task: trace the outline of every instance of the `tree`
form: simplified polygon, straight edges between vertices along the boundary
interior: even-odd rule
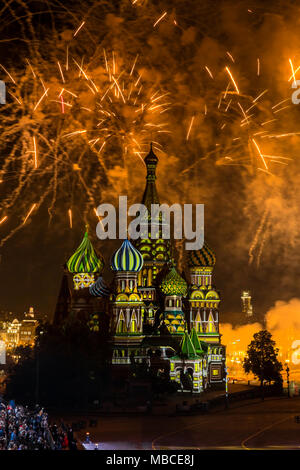
[[[243,367],[246,373],[252,372],[259,380],[263,391],[263,381],[273,382],[277,384],[282,384],[282,378],[280,372],[282,369],[282,365],[277,358],[279,349],[275,347],[276,343],[272,339],[272,335],[266,330],[262,330],[254,335],[253,339],[249,345],[247,351],[247,355],[244,360]]]

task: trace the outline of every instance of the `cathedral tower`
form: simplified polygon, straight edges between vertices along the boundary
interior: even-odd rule
[[[160,286],[160,288],[165,297],[164,298],[165,305],[163,314],[161,315],[161,319],[167,327],[171,334],[184,334],[186,324],[185,317],[182,307],[182,297],[187,296],[187,283],[177,272],[174,265],[169,272],[164,278]]]
[[[197,334],[201,340],[211,343],[220,343],[218,310],[220,301],[219,294],[212,284],[212,274],[216,259],[212,251],[205,242],[203,247],[199,250],[189,252],[188,259],[188,264],[190,273],[191,283],[189,295],[189,311],[190,329],[195,328]]]
[[[160,213],[155,220],[151,219],[151,208],[152,204],[160,204],[156,186],[156,168],[159,160],[153,151],[151,143],[150,151],[144,160],[147,170],[145,191],[141,202],[146,206],[148,211],[147,230],[144,231],[148,233],[147,238],[138,239],[135,244],[142,255],[144,262],[143,267],[138,276],[138,288],[143,300],[145,304],[145,311],[144,320],[146,324],[153,325],[155,320],[155,315],[159,305],[156,290],[157,284],[156,280],[157,276],[165,265],[171,260],[170,245],[170,240],[166,240],[162,239],[162,227],[163,221]],[[150,223],[158,225],[158,235],[156,239],[151,238]]]
[[[138,291],[137,280],[138,274],[142,268],[143,264],[143,258],[139,251],[133,246],[129,240],[124,240],[120,248],[114,253],[111,262],[112,269],[115,273],[113,292],[110,297],[111,309],[111,333],[113,337],[114,346],[113,363],[118,364],[130,364],[132,354],[137,355],[139,346],[143,338],[143,314],[142,309],[143,305],[142,296]]]
[[[67,269],[72,276],[73,280],[71,311],[75,313],[82,312],[88,318],[95,308],[95,297],[90,295],[89,288],[94,285],[104,266],[104,260],[102,256],[97,255],[89,238],[87,226],[83,239],[81,243],[74,253],[69,259],[66,264]]]
[[[95,274],[98,274],[102,272],[104,265],[104,261],[102,256],[98,257],[89,238],[88,230],[86,226],[86,231],[83,239],[81,243],[74,253],[69,259],[66,264],[69,272],[73,274],[73,282],[74,290],[79,290],[91,286],[95,281]]]

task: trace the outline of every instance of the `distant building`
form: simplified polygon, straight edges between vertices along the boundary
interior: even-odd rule
[[[8,351],[13,349],[19,346],[33,346],[36,334],[36,329],[38,325],[38,321],[35,317],[34,311],[33,307],[30,307],[29,311],[24,313],[24,318],[20,320],[16,318],[12,319],[8,319],[1,322],[0,327],[0,340],[4,341],[5,344]]]
[[[242,307],[242,312],[248,322],[252,322],[254,317],[252,304],[251,301],[251,295],[250,291],[243,291],[241,295]]]

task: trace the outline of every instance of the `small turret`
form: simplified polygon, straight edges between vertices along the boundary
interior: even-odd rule
[[[88,287],[95,282],[95,273],[101,273],[103,269],[104,265],[104,261],[102,256],[97,256],[88,235],[88,229],[86,226],[86,231],[83,239],[81,243],[73,255],[69,259],[66,264],[68,271],[73,274],[74,289],[76,290]]]

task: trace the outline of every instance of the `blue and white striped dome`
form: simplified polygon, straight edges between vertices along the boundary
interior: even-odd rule
[[[143,265],[143,258],[141,254],[131,243],[127,238],[122,244],[120,248],[115,252],[111,260],[111,266],[114,271],[129,271],[136,272],[140,271]]]
[[[89,291],[92,296],[99,297],[107,297],[110,293],[110,291],[106,285],[104,281],[102,276],[100,276],[96,281],[96,282],[89,287]]]

